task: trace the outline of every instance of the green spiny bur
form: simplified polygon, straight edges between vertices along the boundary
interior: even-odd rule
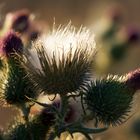
[[[87,106],[87,109],[91,112],[98,122],[101,122],[106,125],[117,125],[122,123],[128,114],[129,110],[130,112],[133,96],[133,91],[128,88],[125,84],[126,83],[121,82],[118,80],[111,77],[107,79],[96,80],[95,82],[91,82],[87,88],[85,93],[85,97],[84,99]]]

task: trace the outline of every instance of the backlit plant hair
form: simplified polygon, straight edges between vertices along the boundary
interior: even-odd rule
[[[84,28],[79,28],[81,29],[77,30],[70,24],[67,24],[69,25],[62,27],[64,26],[57,28],[59,29],[53,29],[53,31],[51,32],[45,37],[40,38],[33,46],[33,49],[35,49],[34,53],[37,53],[37,59],[35,58],[38,62],[35,62],[34,61],[34,54],[26,55],[27,61],[25,64],[25,66],[37,90],[38,91],[43,92],[46,94],[65,94],[75,92],[79,90],[86,85],[86,84],[89,80],[91,75],[91,67],[93,59],[93,57],[95,54],[95,48],[94,35],[91,34],[88,30]],[[35,63],[39,63],[38,64],[39,67],[36,67]]]

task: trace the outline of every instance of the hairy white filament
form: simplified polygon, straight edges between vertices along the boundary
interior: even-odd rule
[[[87,28],[83,27],[82,27],[79,29],[77,29],[69,23],[68,25],[64,26],[62,26],[62,25],[57,28],[53,28],[53,30],[47,34],[40,37],[37,41],[33,43],[33,46],[38,46],[43,46],[46,52],[50,59],[54,57],[55,55],[55,59],[59,66],[59,61],[63,59],[63,55],[64,57],[68,57],[67,56],[70,52],[73,58],[75,51],[79,49],[88,51],[90,55],[95,51],[92,50],[95,50],[95,39],[94,34],[91,33]],[[35,53],[34,47],[32,47],[31,54],[35,57],[34,59],[36,62],[35,66],[39,66],[38,63],[37,56]]]

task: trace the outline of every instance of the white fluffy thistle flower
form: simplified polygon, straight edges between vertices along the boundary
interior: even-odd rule
[[[89,52],[92,51],[95,47],[95,45],[94,34],[91,34],[89,30],[85,28],[82,27],[78,30],[76,30],[76,28],[70,24],[66,25],[68,26],[60,26],[56,29],[54,28],[52,32],[51,32],[47,35],[42,37],[40,41],[42,42],[42,44],[47,52],[51,58],[55,55],[56,60],[62,59],[62,56],[67,57],[68,54],[71,53],[73,58],[73,56],[74,54],[77,49],[81,49],[85,50],[86,48]]]
[[[81,87],[85,86],[86,82],[89,80],[90,76],[91,66],[93,58],[93,56],[95,53],[95,45],[94,34],[91,34],[90,31],[85,28],[81,27],[78,31],[73,25],[69,24],[66,26],[59,26],[56,30],[55,28],[49,33],[40,38],[38,41],[33,44],[33,48],[31,50],[31,54],[27,56],[27,62],[25,65],[34,84],[36,88],[42,92],[42,91],[48,94],[58,94],[56,93],[63,94],[70,93],[78,91]]]

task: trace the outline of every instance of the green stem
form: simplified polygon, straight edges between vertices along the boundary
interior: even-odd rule
[[[86,116],[87,114],[85,110],[84,104],[83,101],[83,94],[81,94],[81,104],[84,115]]]
[[[61,121],[64,122],[65,121],[66,113],[67,115],[68,103],[68,96],[66,95],[62,95],[64,94],[60,95],[61,103],[60,110],[61,118],[62,116]]]
[[[68,96],[63,94],[61,95],[60,96],[60,101],[61,99],[59,112],[57,112],[56,117],[55,130],[54,129],[56,136],[60,137],[58,136],[62,135],[60,134],[65,131],[65,126],[64,128],[65,124],[65,118],[67,113],[68,105]]]
[[[21,105],[21,109],[23,114],[23,117],[26,123],[29,121],[29,115],[31,107],[31,105],[27,105],[26,103]]]

